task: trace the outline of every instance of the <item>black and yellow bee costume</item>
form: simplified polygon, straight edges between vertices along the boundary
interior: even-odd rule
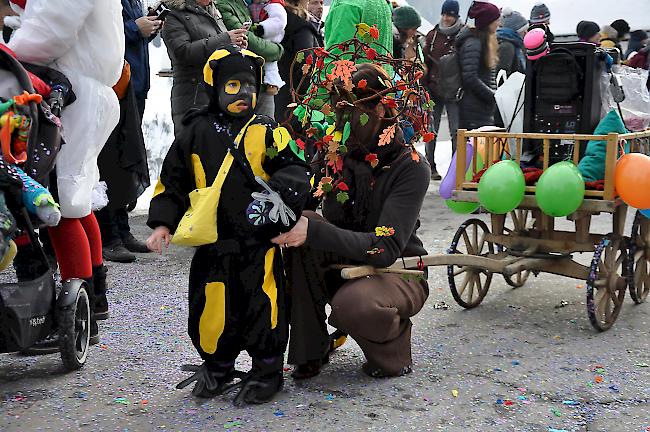
[[[210,106],[185,116],[183,130],[172,145],[165,159],[150,207],[148,225],[152,228],[164,225],[173,233],[189,205],[188,194],[193,190],[211,185],[235,136],[246,126],[238,151],[244,156],[249,168],[240,163],[232,164],[222,187],[217,213],[218,242],[198,247],[192,261],[189,280],[189,308],[188,331],[194,345],[205,362],[203,366],[187,369],[196,372],[195,376],[178,385],[184,386],[196,380],[194,395],[208,397],[220,393],[233,376],[235,359],[243,349],[253,357],[253,369],[247,377],[255,384],[240,392],[244,402],[255,403],[267,400],[282,387],[283,356],[288,340],[288,320],[286,316],[285,286],[280,249],[270,242],[271,238],[292,228],[278,223],[256,226],[248,222],[246,211],[252,200],[251,193],[263,191],[260,185],[251,180],[250,169],[257,176],[262,177],[298,217],[309,195],[311,172],[294,146],[280,145],[272,137],[277,124],[269,118],[262,116],[236,118],[219,108],[217,89],[235,73],[250,69],[255,74],[259,91],[263,60],[251,52],[232,47],[215,51],[206,65],[206,83],[213,86]]]

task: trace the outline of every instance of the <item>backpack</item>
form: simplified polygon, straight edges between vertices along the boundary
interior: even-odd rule
[[[438,66],[438,70],[437,93],[442,100],[447,101],[458,101],[462,96],[462,83],[460,63],[458,53],[454,47],[451,52],[441,57]]]
[[[562,48],[554,48],[550,53],[536,61],[534,68],[537,74],[536,81],[536,94],[539,99],[551,103],[564,103],[573,100],[575,96],[580,93],[580,86],[583,76],[583,72],[574,55],[568,49]]]

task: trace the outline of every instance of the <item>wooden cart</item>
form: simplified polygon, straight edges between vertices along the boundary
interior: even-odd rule
[[[548,168],[552,140],[573,141],[573,162],[577,164],[580,158],[580,143],[590,140],[607,140],[604,191],[587,190],[581,207],[566,218],[574,223],[575,231],[556,230],[554,218],[543,213],[535,200],[535,186],[526,186],[526,194],[518,207],[508,215],[491,214],[490,226],[478,218],[467,219],[457,230],[447,254],[425,256],[400,260],[388,269],[376,269],[367,266],[342,269],[343,278],[354,278],[378,272],[397,272],[411,274],[421,274],[417,267],[446,265],[451,293],[458,304],[466,308],[477,307],[486,295],[495,274],[501,274],[508,284],[516,288],[524,285],[531,274],[550,273],[585,280],[587,284],[587,310],[590,321],[597,330],[604,331],[611,327],[620,313],[627,289],[635,303],[645,302],[650,289],[650,220],[637,213],[631,230],[627,231],[625,225],[628,206],[617,197],[614,186],[614,172],[620,143],[625,139],[630,151],[648,153],[649,131],[641,133],[598,135],[520,134],[458,130],[458,142],[462,143],[469,139],[476,145],[479,139],[486,150],[484,159],[488,168],[500,156],[505,145],[515,161],[520,162],[523,140],[534,139],[543,143],[543,169]],[[452,199],[478,203],[478,183],[465,180],[466,152],[465,146],[459,145],[457,155],[456,186]],[[590,233],[591,216],[609,212],[612,216],[611,233],[603,235]],[[576,253],[593,253],[591,265],[584,265],[574,260]],[[477,159],[475,155],[470,165],[473,173],[477,173]]]

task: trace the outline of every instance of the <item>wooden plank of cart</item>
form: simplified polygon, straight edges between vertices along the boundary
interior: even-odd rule
[[[566,218],[576,226],[573,231],[556,230],[554,218],[543,213],[535,200],[535,186],[527,186],[524,198],[518,207],[507,215],[491,214],[490,226],[478,218],[467,219],[458,229],[447,254],[401,259],[389,268],[379,269],[368,266],[342,268],[342,275],[346,280],[382,272],[395,272],[415,275],[422,274],[422,266],[446,266],[451,293],[458,304],[468,309],[478,306],[486,295],[495,274],[501,274],[508,284],[516,288],[524,285],[531,274],[550,273],[587,281],[587,311],[591,324],[600,331],[609,329],[619,316],[627,290],[636,304],[644,302],[650,291],[650,220],[637,212],[632,229],[626,232],[625,224],[628,207],[615,193],[614,174],[620,143],[625,140],[631,152],[649,153],[650,130],[640,133],[597,135],[511,133],[458,130],[458,142],[473,141],[475,150],[480,139],[485,147],[485,166],[489,168],[498,159],[506,145],[514,160],[520,162],[524,140],[533,139],[543,143],[543,169],[548,169],[552,139],[574,142],[572,158],[576,165],[580,159],[580,144],[589,140],[607,140],[604,190],[586,190],[584,202],[578,210]],[[478,202],[478,182],[466,181],[466,146],[460,145],[457,152],[456,184],[452,199],[469,202]],[[591,217],[602,213],[612,215],[611,232],[605,235],[590,233]],[[574,255],[579,253],[592,253],[591,265],[584,265],[574,260]],[[474,151],[474,158],[470,165],[472,172],[476,175],[478,151]]]

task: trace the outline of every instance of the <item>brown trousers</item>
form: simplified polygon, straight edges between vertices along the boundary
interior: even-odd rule
[[[339,270],[330,270],[329,265],[342,262],[340,257],[306,247],[286,249],[285,262],[291,301],[290,336],[288,362],[292,364],[302,364],[310,360],[322,359],[329,350],[329,336],[327,331],[325,305],[330,303],[332,311],[328,321],[331,325],[348,334],[359,344],[370,366],[374,369],[379,368],[387,376],[399,374],[404,368],[412,365],[411,350],[411,317],[419,312],[428,296],[428,282],[414,279],[408,281],[395,274],[385,274],[349,281],[342,280]]]

